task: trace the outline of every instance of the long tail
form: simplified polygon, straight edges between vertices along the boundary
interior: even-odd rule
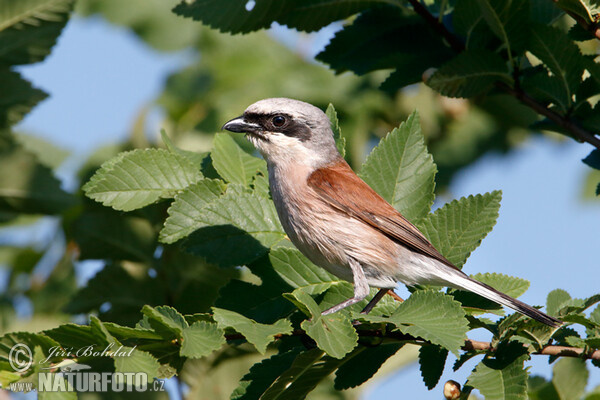
[[[475,280],[469,277],[460,270],[456,270],[457,274],[452,274],[452,277],[446,277],[449,286],[460,289],[470,291],[497,303],[515,310],[520,313],[525,315],[540,322],[553,327],[557,327],[562,326],[563,322],[540,311],[491,287],[490,286]]]

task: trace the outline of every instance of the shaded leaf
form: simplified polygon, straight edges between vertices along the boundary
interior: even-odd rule
[[[274,22],[304,31],[315,31],[335,21],[348,17],[377,2],[377,0],[365,0],[336,2],[332,3],[328,1],[316,0],[309,0],[299,3],[288,0],[269,0],[256,2],[252,8],[248,9],[246,0],[196,0],[192,2],[183,1],[173,9],[176,14],[198,20],[221,32],[244,33],[267,28]]]
[[[369,155],[362,167],[360,175],[369,185],[398,210],[408,219],[413,221],[424,217],[429,211],[433,203],[435,182],[436,167],[425,145],[421,131],[418,114],[414,112],[401,125],[390,132]]]
[[[553,27],[538,24],[533,26],[531,30],[528,50],[541,60],[545,65],[559,81],[563,89],[567,93],[568,107],[572,102],[572,97],[581,83],[583,70],[585,61],[577,45],[559,30]]]
[[[355,387],[361,385],[373,377],[388,359],[394,355],[403,347],[404,343],[387,343],[372,347],[359,347],[348,357],[344,359],[344,364],[340,366],[336,372],[336,376],[334,386],[335,390],[343,390]]]
[[[553,373],[552,382],[561,400],[575,400],[580,399],[585,392],[589,374],[585,361],[581,359],[565,357],[560,359],[554,366]]]
[[[438,346],[430,345],[422,345],[419,350],[419,362],[421,375],[427,388],[430,390],[436,386],[443,372],[448,352],[449,351]]]
[[[159,333],[165,333],[167,337],[181,338],[185,329],[189,328],[189,325],[183,316],[178,311],[171,307],[167,306],[163,306],[153,307],[146,305],[142,308],[142,312],[147,319],[147,322]]]
[[[506,64],[498,54],[485,50],[467,50],[448,62],[444,64],[438,69],[427,79],[426,84],[435,90],[446,96],[453,97],[471,97],[489,90],[496,81],[512,82],[512,78],[508,72]]]
[[[48,214],[57,214],[76,204],[74,196],[64,191],[58,179],[54,177],[50,169],[40,163],[35,156],[18,145],[3,145],[0,141],[0,209],[13,212]]]
[[[226,186],[221,180],[203,179],[198,182],[189,186],[175,196],[174,202],[171,205],[168,210],[169,215],[159,236],[160,241],[164,243],[172,243],[187,236],[198,228],[195,221],[202,218],[203,208],[224,194]]]
[[[125,355],[114,356],[115,364],[115,371],[125,374],[130,373],[143,373],[147,374],[148,380],[150,382],[156,377],[158,377],[159,373],[160,363],[150,354],[146,352],[138,350],[134,348],[124,347],[123,352],[127,354]],[[123,380],[123,375],[119,375]]]
[[[73,0],[21,0],[17,1],[3,0],[0,4],[0,64],[9,65],[27,64],[42,61],[50,52],[67,21],[74,2]]]
[[[225,195],[205,206],[197,219],[193,221],[194,232],[186,240],[183,244],[185,249],[197,255],[204,257],[208,262],[217,264],[223,267],[248,264],[265,254],[269,248],[281,241],[285,235],[277,217],[273,202],[257,194],[233,191],[230,184]]]

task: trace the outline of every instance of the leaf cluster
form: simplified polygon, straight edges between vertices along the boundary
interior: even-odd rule
[[[66,307],[70,313],[97,312],[101,318],[92,317],[88,325],[67,324],[35,334],[9,333],[2,338],[0,366],[7,368],[10,343],[22,341],[36,349],[40,356],[48,357],[51,347],[78,348],[87,345],[105,346],[111,343],[133,350],[132,357],[109,357],[103,360],[82,357],[77,360],[97,368],[123,372],[136,369],[156,378],[190,375],[188,369],[201,364],[215,369],[220,358],[238,359],[243,353],[263,354],[242,377],[230,397],[236,399],[279,398],[302,399],[334,374],[333,386],[339,390],[360,386],[377,374],[380,366],[408,344],[420,346],[419,359],[425,385],[432,390],[442,375],[448,353],[458,356],[455,370],[472,357],[485,354],[466,382],[465,393],[474,388],[492,398],[526,398],[528,374],[524,364],[531,353],[540,351],[551,341],[588,351],[600,347],[600,323],[597,319],[598,305],[590,315],[583,313],[600,301],[600,295],[578,301],[561,290],[549,293],[547,311],[570,324],[584,325],[587,334],[582,336],[569,327],[554,330],[514,313],[495,322],[480,315],[487,313],[503,314],[502,308],[478,296],[454,290],[442,291],[437,287],[419,288],[402,304],[387,296],[369,315],[359,314],[367,300],[334,314],[322,316],[321,311],[353,295],[352,286],[314,265],[289,243],[279,223],[266,183],[266,162],[245,151],[232,135],[216,135],[212,152],[201,156],[177,148],[163,131],[164,149],[147,149],[123,152],[105,162],[83,186],[86,196],[107,207],[88,204],[80,218],[95,218],[96,240],[103,242],[99,253],[97,243],[81,241],[82,232],[75,236],[84,257],[105,259],[109,264],[87,283]],[[500,191],[472,196],[450,202],[432,213],[435,165],[424,144],[417,113],[387,135],[371,153],[362,168],[362,177],[418,226],[445,256],[461,267],[495,225],[501,198]],[[481,274],[474,277],[515,297],[524,293],[529,282],[500,274]],[[493,339],[488,351],[470,349],[466,343],[469,330],[485,328]],[[24,374],[2,374],[3,384],[33,378],[39,369]],[[340,147],[344,144],[334,108],[327,109]],[[203,288],[196,283],[174,281],[199,272],[206,275]],[[64,356],[50,359],[54,365],[65,360]],[[106,223],[111,214],[120,222]],[[86,230],[94,225],[86,220]]]

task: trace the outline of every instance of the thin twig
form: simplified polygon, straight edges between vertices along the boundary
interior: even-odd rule
[[[570,357],[600,360],[600,350],[596,350],[592,352],[585,352],[585,349],[573,347],[553,345],[548,345],[543,347],[540,351],[533,352],[532,354],[566,357]],[[421,343],[427,343],[423,339],[402,333],[398,331],[385,331],[377,329],[360,329],[356,331],[360,337],[372,337],[395,340],[404,342]],[[468,351],[476,350],[481,351],[495,351],[490,342],[479,341],[475,340],[467,339],[461,350]],[[307,336],[305,330],[297,329],[288,335],[278,334],[273,337],[278,340],[286,336]],[[227,341],[242,340],[246,340],[243,335],[237,333],[225,335]]]
[[[516,89],[502,82],[498,82],[496,86],[519,100],[526,105],[555,123],[570,133],[572,137],[583,142],[586,142],[600,149],[600,139],[594,134],[583,128],[573,121],[565,117],[560,115],[537,101],[521,89]],[[439,34],[444,38],[455,52],[459,53],[465,50],[465,47],[461,40],[451,32],[430,13],[428,9],[417,0],[408,0],[416,13],[420,16]],[[595,28],[594,34],[600,38],[600,29]]]

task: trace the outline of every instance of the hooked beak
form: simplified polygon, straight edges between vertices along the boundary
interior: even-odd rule
[[[240,116],[229,121],[222,126],[221,130],[227,130],[232,132],[243,133],[255,134],[260,133],[261,126],[257,124],[245,121],[244,117]]]

